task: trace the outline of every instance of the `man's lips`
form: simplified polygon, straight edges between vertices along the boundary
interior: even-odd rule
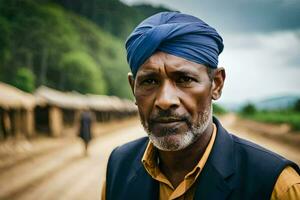
[[[173,117],[158,117],[160,118],[156,118],[152,119],[153,122],[166,123],[171,122],[184,121],[182,120],[184,119],[180,118],[175,117],[177,118]]]
[[[184,122],[184,121],[183,119],[173,118],[159,118],[161,119],[157,119],[153,120],[154,123],[165,124],[176,123],[180,122]]]

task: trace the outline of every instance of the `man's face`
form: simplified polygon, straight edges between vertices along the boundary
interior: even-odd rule
[[[133,89],[142,124],[147,132],[150,139],[157,148],[167,151],[174,151],[183,149],[196,141],[207,128],[212,119],[212,111],[211,107],[212,93],[212,82],[207,73],[207,69],[204,65],[198,64],[176,56],[161,52],[158,52],[154,54],[142,65],[137,73],[135,80],[131,79],[130,83]]]

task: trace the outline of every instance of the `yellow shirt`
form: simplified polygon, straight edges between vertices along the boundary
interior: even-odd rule
[[[194,196],[196,186],[194,184],[205,165],[213,146],[216,137],[217,129],[214,124],[214,129],[209,143],[202,157],[198,163],[192,171],[187,174],[182,182],[175,188],[174,188],[170,182],[166,177],[160,170],[157,163],[157,159],[155,151],[155,148],[151,142],[149,142],[142,159],[142,162],[146,170],[151,176],[151,177],[159,182],[159,199],[162,200],[192,200]],[[271,196],[271,200],[300,200],[300,177],[296,171],[291,167],[288,166],[282,171],[277,180],[275,185]],[[105,200],[105,189],[106,185],[104,181],[102,189],[102,194],[101,199]]]

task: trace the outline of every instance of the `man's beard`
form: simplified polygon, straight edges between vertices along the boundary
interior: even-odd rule
[[[190,145],[197,141],[207,128],[210,123],[212,119],[212,106],[209,104],[203,112],[199,114],[199,119],[197,124],[193,124],[191,118],[187,117],[182,117],[187,124],[188,130],[182,133],[176,127],[172,128],[164,128],[161,132],[159,136],[152,132],[153,122],[149,121],[146,126],[142,119],[142,124],[149,137],[150,140],[156,148],[165,151],[176,151],[184,149]],[[162,117],[168,117],[167,115]],[[174,115],[170,116],[171,117]]]

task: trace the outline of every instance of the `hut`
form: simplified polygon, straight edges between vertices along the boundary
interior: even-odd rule
[[[34,114],[35,100],[34,96],[28,93],[22,91],[10,85],[0,82],[0,134],[1,138],[13,137],[17,137],[21,136],[30,137],[34,135]]]
[[[114,96],[110,96],[98,95],[89,94],[87,95],[86,96],[87,100],[87,104],[90,110],[92,110],[95,114],[97,122],[105,122],[110,121],[116,119],[120,119],[134,115],[136,115],[137,111],[137,109],[135,105],[132,101],[128,100],[124,100]]]
[[[37,89],[35,93],[37,104],[35,111],[36,128],[37,132],[46,133],[53,136],[59,136],[69,128],[75,131],[79,122],[80,115],[82,111],[87,109],[92,111],[93,115],[98,123],[108,122],[114,119],[118,119],[137,114],[137,109],[133,102],[128,100],[123,100],[114,96],[110,96],[89,94],[85,95],[75,92],[62,92],[43,86],[42,86]]]
[[[52,136],[58,136],[62,135],[62,131],[66,131],[68,129],[72,129],[76,128],[79,117],[82,110],[87,108],[84,95],[78,93],[68,92],[63,92],[56,90],[43,86],[42,86],[37,89],[35,93],[37,104],[35,111],[36,129],[39,133],[45,133]]]

